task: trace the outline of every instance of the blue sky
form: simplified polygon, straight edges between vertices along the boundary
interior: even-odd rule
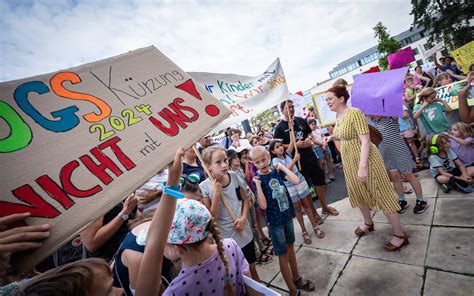
[[[329,78],[328,72],[340,62],[376,44],[372,28],[377,22],[382,21],[394,35],[408,29],[412,22],[410,0],[360,1],[157,1],[150,0],[136,1],[114,0],[107,1],[91,0],[0,0],[0,81],[7,81],[59,70],[105,58],[145,46],[154,45],[185,71],[231,73],[253,76],[264,71],[276,57],[280,58],[291,92],[308,89],[318,82]]]

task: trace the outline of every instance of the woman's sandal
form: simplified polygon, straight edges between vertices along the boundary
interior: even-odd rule
[[[319,239],[321,239],[325,237],[325,233],[317,226],[314,228],[313,229],[316,235]]]
[[[322,210],[322,214],[331,215],[331,216],[335,216],[339,215],[339,212],[334,208],[328,207],[328,211],[324,210]]]
[[[385,250],[386,251],[391,252],[399,250],[404,246],[409,244],[408,237],[404,232],[404,235],[402,236],[400,236],[393,234],[393,236],[404,240],[400,246],[396,246],[394,245],[390,242],[387,243],[384,248]]]
[[[320,217],[316,218],[316,221],[315,221],[317,225],[321,225],[324,224],[324,220]]]
[[[364,236],[367,232],[371,232],[374,231],[374,224],[372,221],[372,224],[363,223],[368,227],[366,231],[363,230],[359,227],[356,228],[355,233],[356,235],[360,237]]]
[[[302,234],[304,241],[305,244],[312,244],[312,241],[310,236],[307,231],[303,232]]]
[[[315,289],[315,285],[312,281],[308,280],[303,280],[303,279],[300,275],[295,281],[294,279],[294,283],[297,289],[303,290],[306,291],[314,291]]]

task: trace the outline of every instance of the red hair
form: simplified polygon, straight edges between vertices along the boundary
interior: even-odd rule
[[[349,94],[345,86],[341,85],[335,85],[333,86],[327,90],[327,92],[331,92],[335,94],[335,96],[339,98],[341,97],[345,98],[344,99],[345,104],[349,98]]]

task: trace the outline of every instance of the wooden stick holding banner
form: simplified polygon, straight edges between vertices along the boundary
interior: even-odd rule
[[[293,140],[295,152],[296,155],[298,152],[298,148],[296,144],[296,139],[294,133],[294,128],[293,123],[294,123],[293,119],[290,114],[288,106],[289,100],[287,100],[285,106],[287,110],[288,120],[289,118],[288,124],[290,128],[290,141]],[[301,172],[301,164],[300,160],[298,160],[297,164],[298,166],[298,168]]]
[[[195,145],[193,145],[193,149],[201,163],[202,166],[204,170],[209,177],[213,183],[215,179],[213,175],[212,175],[204,161],[203,162],[202,156],[198,149],[197,149]],[[223,195],[221,192],[219,198],[220,198],[224,205],[224,206],[230,215],[233,221],[237,220],[237,217],[235,213],[230,206],[227,200]],[[244,231],[240,232],[243,237],[247,237]]]

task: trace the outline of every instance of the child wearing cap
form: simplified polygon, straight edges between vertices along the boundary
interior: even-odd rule
[[[290,170],[280,163],[277,163],[274,168],[270,166],[270,155],[263,146],[256,146],[250,152],[250,157],[259,170],[253,180],[259,206],[267,211],[267,224],[270,237],[273,243],[273,250],[276,256],[278,256],[280,269],[291,295],[300,295],[297,289],[301,289],[312,292],[315,288],[314,283],[308,280],[304,281],[300,275],[297,266],[295,251],[293,246],[295,241],[293,219],[295,216],[295,209],[284,184],[284,180],[289,181],[296,185],[300,184],[300,179]]]
[[[156,275],[161,273],[163,254],[171,260],[180,258],[182,262],[182,269],[179,274],[170,284],[162,295],[225,295],[245,295],[244,275],[248,275],[249,267],[238,245],[231,239],[221,240],[218,226],[211,220],[212,216],[205,206],[195,200],[183,198],[177,201],[170,192],[179,186],[182,169],[181,161],[184,150],[176,152],[174,163],[170,166],[168,180],[162,198],[154,215],[147,234],[145,250],[137,276],[136,295],[159,295],[160,279]],[[213,237],[215,244],[207,238],[210,233]],[[173,189],[167,191],[168,187]]]

